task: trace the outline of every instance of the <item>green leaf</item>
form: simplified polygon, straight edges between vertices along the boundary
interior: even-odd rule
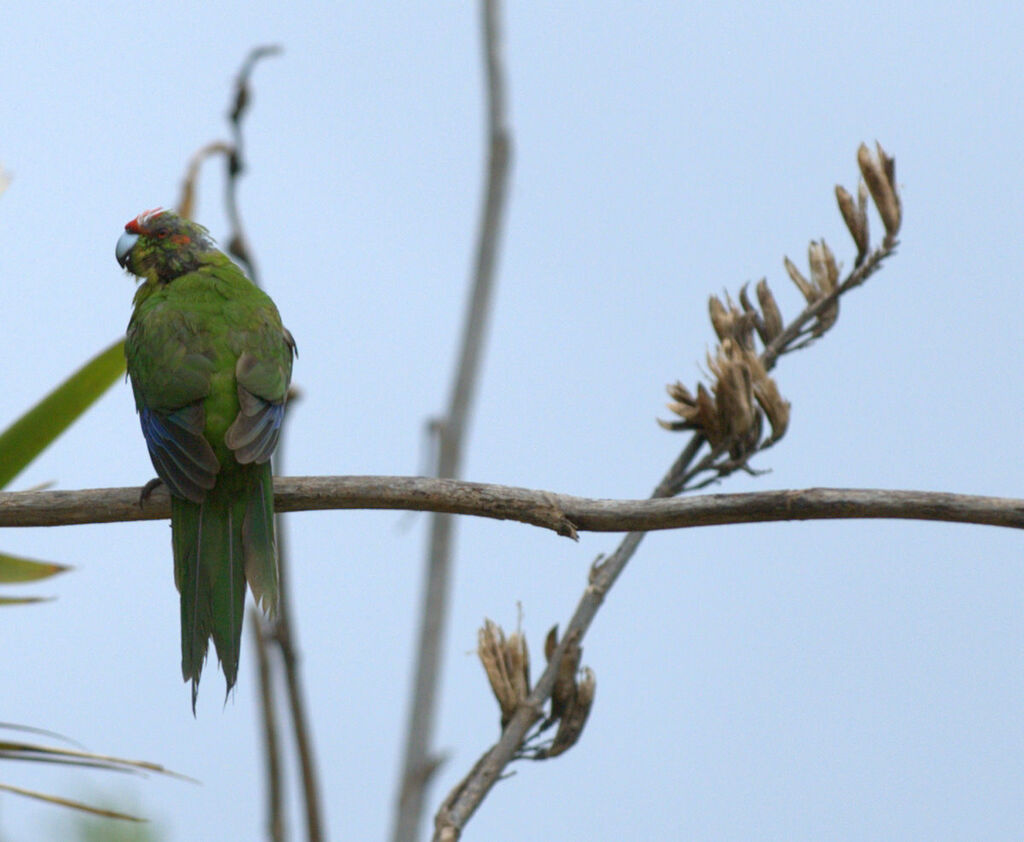
[[[0,553],[0,583],[16,583],[33,581],[50,577],[71,569],[69,566],[48,562],[41,562]]]
[[[146,819],[107,809],[92,806],[76,801],[14,786],[0,783],[0,790],[62,806],[67,807],[101,817],[136,822],[146,822]]]
[[[4,487],[112,385],[125,370],[124,339],[119,339],[87,363],[0,434],[0,488]]]
[[[96,768],[108,771],[133,773],[142,775],[157,773],[193,783],[199,783],[189,777],[173,772],[156,763],[126,759],[79,750],[16,741],[0,740],[0,760],[51,763],[80,768]],[[84,811],[98,816],[135,821],[146,821],[135,816],[72,800],[31,790],[0,782],[0,790]],[[0,728],[21,731],[39,732],[39,730],[0,722]]]
[[[36,603],[45,601],[49,601],[50,598],[46,597],[0,597],[0,606],[19,605]]]
[[[10,760],[33,761],[71,766],[80,766],[100,768],[108,771],[129,772],[144,775],[148,773],[157,773],[192,783],[199,782],[189,777],[169,770],[161,765],[146,761],[133,760],[79,750],[18,741],[0,740],[0,760]]]

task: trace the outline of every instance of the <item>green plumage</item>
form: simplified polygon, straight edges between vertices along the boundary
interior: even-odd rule
[[[127,366],[149,451],[158,475],[172,494],[172,537],[175,579],[181,600],[183,678],[192,682],[193,708],[211,636],[230,691],[236,680],[247,583],[262,610],[272,615],[277,605],[277,566],[273,520],[273,493],[270,458],[278,439],[295,346],[271,299],[254,285],[227,256],[215,249],[204,229],[168,211],[146,213],[129,223],[116,249],[120,263],[143,280],[137,291],[126,341]]]

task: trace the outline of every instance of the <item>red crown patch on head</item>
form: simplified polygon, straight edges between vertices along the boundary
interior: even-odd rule
[[[163,208],[157,207],[146,211],[136,217],[125,225],[125,230],[131,233],[138,234],[142,234],[146,232],[151,222],[157,217],[165,212]]]

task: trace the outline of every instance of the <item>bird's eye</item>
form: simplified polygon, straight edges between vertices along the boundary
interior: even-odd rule
[[[162,230],[158,232],[157,236],[162,239],[166,238],[167,237],[169,232],[166,230]]]

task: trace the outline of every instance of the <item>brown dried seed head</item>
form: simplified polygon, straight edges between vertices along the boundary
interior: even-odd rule
[[[733,321],[733,326],[731,338],[745,348],[754,349],[753,333],[758,319],[756,311],[738,308],[727,294],[727,302]]]
[[[888,183],[891,189],[892,204],[883,215],[883,221],[886,226],[887,233],[894,235],[899,231],[902,219],[902,207],[895,175],[895,159],[887,154],[881,145],[876,140],[876,150]],[[888,218],[892,222],[886,222]]]
[[[581,676],[577,683],[577,692],[576,699],[577,703],[586,708],[588,712],[592,705],[596,694],[596,677],[592,669],[588,667],[583,667],[581,671]]]
[[[501,710],[501,724],[504,728],[518,707],[529,696],[529,659],[524,637],[518,632],[514,633],[506,640],[503,630],[488,618],[478,633],[478,656],[484,668],[493,692]]]
[[[752,313],[756,314],[756,309],[750,301],[747,290],[750,283],[744,283],[740,290],[739,297],[740,304],[743,310],[744,314]]]
[[[518,697],[508,674],[505,658],[505,641],[504,634],[500,627],[488,618],[478,633],[478,656],[483,666],[494,695],[500,707],[502,727],[506,725],[518,705]]]
[[[869,192],[863,178],[858,183],[858,212],[864,228],[865,246],[866,251],[870,247],[869,218],[867,213]]]
[[[885,155],[884,150],[878,145],[879,158],[873,156],[863,142],[858,149],[858,164],[888,235],[894,235],[898,232],[901,221],[901,209],[895,184],[894,160]]]
[[[666,385],[666,390],[669,395],[674,401],[692,405],[695,403],[695,399],[684,384],[679,381],[675,383]]]
[[[838,288],[840,271],[836,260],[834,254],[823,239],[821,244],[825,254],[828,282],[828,292],[832,292]]]
[[[667,404],[668,409],[682,417],[684,421],[667,421],[660,419],[656,419],[657,423],[665,429],[675,431],[693,429],[693,418],[696,414],[695,403],[695,398],[682,383],[678,382],[666,385],[666,390],[673,401]]]
[[[732,339],[745,346],[753,347],[753,332],[756,316],[739,309],[727,294],[724,302],[716,296],[710,296],[709,301],[709,312],[713,327],[719,340]]]
[[[748,320],[756,330],[759,337],[764,345],[768,345],[774,337],[774,334],[770,334],[766,328],[765,319],[751,301],[748,295],[748,284],[746,282],[741,288],[739,296],[740,302],[743,309],[744,318]],[[753,350],[752,336],[751,341],[748,347]]]
[[[687,430],[698,430],[703,432],[712,443],[717,443],[720,439],[717,409],[713,399],[703,384],[698,384],[696,397],[684,385],[678,382],[666,387],[668,393],[674,400],[666,405],[670,410],[681,417],[683,421],[667,421],[656,419],[662,428],[674,431]]]
[[[556,735],[551,745],[543,755],[547,757],[554,757],[560,755],[576,744],[581,736],[593,704],[596,690],[596,681],[592,669],[584,667],[573,700],[560,722]]]
[[[818,299],[831,293],[838,287],[839,270],[833,254],[823,239],[822,241],[812,241],[809,246],[808,255],[813,281],[819,291]],[[812,334],[816,336],[821,336],[834,325],[838,318],[839,308],[838,297],[818,313]]]
[[[724,434],[724,440],[730,442],[745,439],[748,433],[757,423],[756,410],[753,399],[751,373],[746,363],[744,350],[731,341],[722,343],[715,358],[708,357],[709,368],[716,378],[713,388],[719,423]]]
[[[839,271],[834,255],[825,242],[826,241],[813,241],[809,244],[808,255],[811,270],[812,282],[824,295],[833,292],[838,285]]]
[[[804,277],[796,266],[788,257],[784,257],[784,265],[788,274],[808,303],[814,303],[820,295],[814,286]]]
[[[811,280],[812,284],[820,291],[824,293],[828,292],[827,285],[828,283],[826,263],[822,246],[818,241],[811,241],[808,248],[808,260],[810,268]]]
[[[756,354],[747,354],[746,361],[751,374],[753,395],[757,403],[768,418],[772,431],[771,435],[764,443],[760,445],[761,424],[757,428],[757,440],[748,442],[751,449],[757,447],[767,447],[782,438],[788,426],[790,406],[781,396],[774,380],[768,375],[760,358]]]
[[[869,245],[867,219],[863,209],[856,204],[852,195],[839,184],[835,188],[837,200],[841,214],[854,241],[857,248],[857,258],[858,262],[868,253]]]
[[[783,437],[788,427],[790,415],[790,403],[783,399],[774,380],[766,375],[755,381],[754,388],[755,398],[767,417],[772,430],[771,434],[763,446],[768,446],[776,442]]]
[[[575,694],[575,676],[579,668],[582,651],[578,644],[571,639],[566,647],[558,669],[558,674],[551,694],[551,721],[559,718],[565,713]]]
[[[509,636],[506,646],[506,662],[511,685],[516,696],[517,704],[523,701],[528,697],[531,688],[529,655],[526,639],[523,634],[516,632]]]
[[[841,185],[837,184],[834,189],[838,205],[842,218],[855,242],[858,242],[858,222],[856,205],[853,196]]]
[[[558,643],[558,626],[556,623],[549,631],[545,639],[544,652],[546,661],[550,662]]]
[[[687,424],[693,425],[697,423],[699,413],[697,409],[693,404],[681,403],[672,403],[666,404],[666,407],[675,413],[681,416]]]
[[[888,156],[881,144],[876,139],[876,151],[888,181],[895,189],[895,162],[893,157]]]
[[[717,296],[713,295],[709,297],[709,313],[712,324],[720,342],[721,341],[732,336],[734,325],[734,321],[730,312]]]
[[[773,341],[782,332],[783,324],[781,313],[765,279],[761,279],[756,286],[757,297],[763,313],[763,320],[764,332],[762,337],[766,345]]]
[[[712,445],[716,445],[723,439],[723,430],[719,422],[719,414],[714,399],[705,387],[703,383],[699,383],[697,389],[695,426],[702,430]]]

